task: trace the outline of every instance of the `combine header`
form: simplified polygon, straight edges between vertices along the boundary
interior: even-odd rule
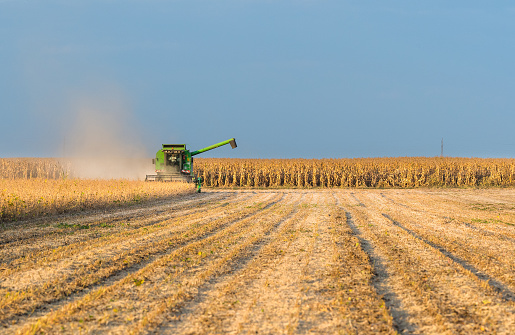
[[[237,147],[235,139],[231,137],[231,139],[212,145],[202,149],[191,152],[187,150],[185,144],[163,144],[161,149],[156,153],[156,158],[152,160],[152,164],[155,164],[156,175],[146,175],[146,181],[172,181],[193,182],[197,183],[199,192],[200,192],[200,178],[196,180],[193,170],[193,156],[222,146],[228,144],[230,144],[233,149]]]

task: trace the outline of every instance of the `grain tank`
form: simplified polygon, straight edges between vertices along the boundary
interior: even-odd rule
[[[193,172],[193,157],[204,152],[220,147],[229,143],[233,149],[237,147],[235,139],[231,137],[231,139],[212,145],[202,149],[190,152],[186,147],[186,144],[162,144],[162,148],[156,153],[156,157],[151,161],[155,166],[156,175],[146,175],[146,181],[171,181],[198,182]]]

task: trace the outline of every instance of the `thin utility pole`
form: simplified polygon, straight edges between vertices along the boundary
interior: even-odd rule
[[[441,144],[441,153],[440,157],[443,157],[444,146],[443,139],[442,137]]]

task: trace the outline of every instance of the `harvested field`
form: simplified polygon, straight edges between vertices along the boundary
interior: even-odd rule
[[[343,189],[251,190],[208,190],[204,193],[146,203],[134,208],[47,217],[43,219],[4,223],[0,231],[0,333],[114,333],[158,333],[191,334],[234,333],[287,334],[293,333],[392,334],[428,334],[515,333],[515,189],[449,189],[385,190]]]

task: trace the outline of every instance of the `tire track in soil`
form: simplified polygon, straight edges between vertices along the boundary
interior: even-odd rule
[[[451,220],[450,213],[461,218],[461,220],[468,220],[482,218],[494,219],[499,215],[505,215],[510,218],[510,222],[498,222],[493,226],[497,229],[494,233],[504,234],[508,234],[511,238],[515,238],[515,228],[509,223],[515,221],[515,215],[514,211],[515,205],[513,202],[509,204],[505,203],[496,204],[472,202],[459,197],[464,195],[460,193],[453,193],[446,196],[432,192],[426,193],[419,191],[413,194],[416,196],[407,198],[395,193],[386,198],[397,204],[401,203],[391,198],[399,198],[408,203],[411,209],[425,214],[429,214]],[[488,206],[495,205],[501,207],[487,208],[481,208],[481,206]],[[470,224],[478,225],[479,224],[471,222]],[[431,201],[427,201],[428,197]],[[484,228],[484,225],[480,225]]]
[[[34,237],[41,237],[47,233],[40,229],[53,223],[63,221],[68,221],[73,224],[85,224],[98,221],[107,220],[125,220],[129,217],[149,216],[153,213],[147,213],[149,209],[155,210],[159,213],[177,209],[192,208],[199,204],[203,204],[217,199],[218,195],[220,199],[230,197],[229,193],[225,195],[213,193],[208,195],[204,193],[203,195],[195,194],[186,195],[185,199],[178,197],[172,197],[155,201],[151,201],[140,204],[119,207],[115,206],[108,208],[96,210],[86,210],[79,212],[63,213],[31,218],[24,220],[7,222],[3,223],[0,236],[9,232],[16,235],[11,237],[15,239],[18,234],[22,240],[25,233],[30,239],[35,233]],[[4,244],[10,241],[2,239],[1,242]],[[179,203],[171,203],[175,201]],[[39,228],[37,230],[32,228]]]
[[[391,218],[388,214],[382,213],[383,216],[392,222],[396,226],[402,229],[415,238],[423,242],[442,253],[442,254],[450,259],[454,262],[458,264],[466,270],[471,272],[474,275],[480,280],[484,282],[490,286],[497,292],[501,295],[504,300],[511,301],[515,301],[515,293],[513,292],[503,284],[487,274],[482,272],[476,268],[471,264],[450,252],[443,247],[430,241],[419,235],[415,232],[407,228],[397,221]]]
[[[466,206],[472,206],[480,204],[486,204],[505,207],[506,210],[513,214],[514,214],[515,208],[514,204],[515,200],[513,197],[506,197],[506,192],[509,190],[503,190],[504,194],[500,196],[495,194],[499,190],[492,189],[488,189],[476,190],[472,189],[465,192],[457,192],[454,190],[445,194],[439,195],[445,201],[449,201],[453,203],[460,203]],[[508,202],[511,206],[506,206]],[[475,195],[474,192],[479,192]]]
[[[208,269],[200,271],[182,271],[178,272],[185,275],[176,279],[182,282],[178,291],[172,291],[171,297],[164,296],[165,300],[161,300],[157,297],[162,294],[161,289],[162,285],[157,283],[145,289],[145,297],[152,296],[150,300],[155,302],[147,307],[151,310],[145,314],[143,318],[140,317],[132,327],[132,333],[142,330],[141,326],[148,327],[156,322],[156,317],[158,321],[161,313],[167,310],[180,308],[184,299],[188,300],[191,294],[187,291],[197,287],[214,275],[226,271],[227,265],[234,257],[238,258],[240,253],[250,247],[261,238],[263,233],[271,229],[270,224],[276,220],[273,216],[274,211],[272,209],[260,212],[262,218],[252,221],[247,219],[239,225],[240,231],[225,231],[224,240],[231,245],[230,249],[223,248],[214,254],[206,254],[207,259],[215,258],[214,264],[210,262]],[[184,250],[198,250],[202,247],[196,243],[186,245]],[[168,259],[161,259],[167,263],[160,262],[161,266],[171,267]],[[117,296],[126,296],[128,293],[118,291]],[[116,285],[121,287],[126,287],[129,291],[131,287]],[[221,242],[218,236],[216,242]],[[197,260],[204,259],[204,254],[202,257]],[[210,248],[208,244],[204,247]],[[195,270],[196,265],[192,265]]]
[[[506,234],[506,231],[493,231],[489,229],[461,220],[452,219],[448,216],[431,211],[426,206],[425,210],[414,207],[414,205],[409,205],[396,201],[390,197],[387,196],[382,193],[380,193],[383,199],[395,205],[403,207],[414,212],[426,215],[430,215],[436,218],[442,219],[457,224],[461,224],[471,229],[473,229],[486,236],[489,236],[514,243],[515,243],[515,232],[509,235]]]
[[[273,200],[272,199],[272,204],[269,200],[268,202],[270,206],[274,203],[278,201],[276,197],[275,201]],[[222,227],[228,224],[227,222],[232,222],[229,220],[225,219],[225,220],[221,220],[225,222],[224,224]],[[211,223],[214,220],[207,220],[207,224]],[[256,211],[251,210],[250,214],[258,212]],[[244,206],[245,203],[243,203],[238,206]],[[188,239],[186,239],[183,243],[187,243]],[[128,265],[122,268],[128,267],[132,264],[128,264]],[[149,238],[148,236],[144,236],[144,238],[148,239]],[[85,285],[81,284],[80,288],[85,287],[83,286]],[[162,233],[163,232],[162,227],[161,228],[160,232]],[[240,220],[242,218],[241,214],[240,216]],[[232,215],[235,217],[238,215]],[[108,246],[108,248],[111,248],[111,246]],[[89,263],[91,263],[95,260],[93,259],[94,260]],[[55,286],[60,286],[59,284]],[[105,258],[104,256],[101,257]],[[230,219],[230,217],[227,218]],[[130,235],[129,238],[131,238]],[[37,286],[38,285],[34,286],[37,287]],[[0,315],[2,314],[1,312]],[[228,221],[226,222],[224,221]],[[180,233],[179,231],[178,233]],[[135,263],[131,263],[133,264]],[[97,253],[98,255],[98,252]]]
[[[45,218],[44,223],[34,224],[35,228],[23,229],[17,227],[3,231],[0,235],[0,264],[7,264],[21,256],[12,252],[16,248],[23,248],[17,252],[22,256],[34,250],[40,251],[76,243],[97,237],[99,233],[103,234],[116,232],[122,229],[116,225],[130,221],[147,222],[139,226],[126,226],[124,230],[132,230],[182,216],[196,214],[206,209],[200,208],[215,201],[224,201],[233,196],[230,203],[238,201],[236,193],[224,194],[220,192],[220,197],[213,196],[185,201],[178,204],[170,205],[169,202],[177,199],[170,199],[163,204],[159,203],[154,206],[147,204],[143,208],[133,209],[127,208],[123,209],[115,208],[113,213],[107,213],[105,209],[103,214],[90,214],[73,220],[63,215],[59,215],[58,219],[54,218]],[[104,228],[97,230],[101,224],[108,226],[115,226],[114,230]],[[69,228],[62,229],[58,228],[64,220]],[[56,241],[56,236],[62,236],[62,240]],[[80,228],[85,226],[89,227],[87,231]],[[10,237],[8,233],[15,231]]]
[[[374,244],[388,257],[388,262],[395,270],[396,281],[402,285],[393,286],[401,292],[400,296],[404,296],[402,303],[406,303],[412,322],[419,327],[418,331],[425,333],[469,333],[482,331],[500,333],[511,333],[514,329],[514,320],[515,312],[511,306],[502,301],[494,290],[469,272],[434,248],[417,239],[402,229],[394,225],[376,210],[373,201],[367,212],[356,207],[356,213],[363,217],[364,222],[373,222],[373,228],[365,226],[368,235],[374,240]],[[370,197],[371,193],[362,193],[362,197]],[[426,313],[421,314],[424,309]]]
[[[513,259],[509,257],[503,257],[499,255],[509,255],[513,250],[514,244],[497,235],[485,234],[475,229],[467,230],[467,225],[450,224],[445,229],[441,229],[433,222],[426,222],[422,225],[417,222],[424,222],[423,216],[418,217],[416,221],[414,215],[421,215],[420,211],[411,210],[408,206],[406,210],[398,210],[394,206],[386,208],[393,212],[397,219],[392,218],[390,214],[382,213],[382,215],[396,225],[435,248],[475,276],[489,285],[507,301],[515,301],[515,295],[514,291],[515,283],[512,269],[515,269]],[[407,224],[400,225],[399,217]],[[480,240],[474,244],[473,240]],[[450,229],[455,226],[455,230]]]
[[[461,250],[452,248],[452,239],[430,233],[437,228],[430,213],[420,210],[411,212],[410,206],[388,203],[387,195],[395,194],[401,202],[419,192],[364,191],[269,191],[278,195],[278,201],[266,209],[260,208],[252,218],[242,219],[209,232],[198,231],[196,237],[159,252],[153,250],[124,268],[85,289],[21,315],[16,325],[5,324],[0,333],[127,333],[131,331],[145,333],[170,330],[166,326],[167,318],[186,317],[181,320],[171,320],[181,325],[179,333],[259,332],[264,333],[335,333],[339,330],[348,333],[376,333],[377,328],[366,328],[382,317],[377,311],[383,309],[385,320],[391,319],[392,330],[403,334],[436,333],[488,333],[511,334],[515,332],[515,305],[513,299],[503,299],[503,294],[513,292],[501,292],[486,281],[501,279],[482,269],[483,263],[471,262]],[[369,290],[386,304],[371,314],[364,301],[370,297],[358,288]],[[300,207],[295,200],[301,201],[306,194],[318,199]],[[354,263],[358,269],[369,269],[366,276],[354,276]],[[337,269],[339,260],[342,264],[336,277],[328,278],[329,269]],[[431,195],[420,195],[421,203],[429,201]],[[478,235],[469,227],[469,234]],[[342,283],[342,287],[330,285]]]
[[[14,237],[15,240],[4,244],[0,249],[0,268],[5,267],[9,267],[11,263],[21,258],[25,259],[32,254],[44,253],[56,248],[69,246],[78,244],[82,242],[88,242],[92,239],[98,239],[108,234],[116,234],[122,232],[131,231],[146,226],[150,226],[166,220],[183,215],[191,215],[201,211],[194,207],[189,209],[183,209],[178,213],[166,214],[162,214],[155,217],[153,213],[144,213],[138,216],[133,216],[129,215],[123,218],[118,217],[113,219],[102,220],[98,220],[98,216],[81,220],[77,223],[72,223],[66,219],[47,223],[45,227],[37,227],[29,229],[18,229],[22,234],[31,236]],[[164,209],[158,212],[164,212]],[[35,258],[41,258],[36,255]],[[145,209],[149,212],[149,208]]]
[[[152,225],[146,224],[144,219],[142,224],[136,221],[130,227],[120,228],[118,232],[112,232],[108,235],[92,238],[86,241],[81,241],[74,243],[55,249],[38,251],[32,254],[24,254],[22,258],[13,261],[9,264],[0,264],[0,281],[7,276],[12,276],[18,272],[29,271],[32,266],[41,266],[59,266],[55,262],[63,261],[68,262],[72,256],[76,255],[80,256],[91,250],[102,250],[101,248],[107,244],[110,244],[110,249],[116,242],[117,246],[127,240],[143,239],[147,238],[168,232],[174,233],[175,229],[179,234],[181,229],[189,229],[183,222],[191,221],[192,225],[197,221],[201,221],[206,224],[215,219],[221,209],[229,210],[234,206],[233,210],[237,209],[242,200],[234,203],[231,207],[231,202],[221,203],[203,210],[199,209],[192,213],[187,214],[162,220],[154,220]],[[147,229],[155,229],[159,228],[160,231],[156,233],[151,232]],[[66,260],[60,255],[66,253]],[[167,222],[167,227],[161,226]],[[182,228],[178,225],[182,223]],[[44,260],[43,264],[40,260]]]
[[[312,222],[315,216],[311,213],[314,208],[308,203],[304,203],[300,210],[299,220],[293,220],[293,234],[301,234],[305,238],[299,243],[295,242],[294,254],[288,252],[290,243],[293,243],[293,238],[284,241],[287,245],[281,244],[277,248],[266,250],[273,254],[264,257],[270,258],[267,268],[259,266],[249,273],[250,278],[247,286],[237,285],[243,289],[237,297],[241,298],[250,297],[250,301],[245,300],[245,306],[239,307],[240,303],[230,306],[223,306],[224,310],[236,308],[235,312],[239,313],[242,320],[234,325],[226,326],[230,329],[219,330],[221,328],[207,329],[208,333],[212,332],[217,333],[229,331],[234,333],[249,332],[271,333],[273,334],[291,332],[288,328],[296,328],[299,314],[303,311],[298,308],[302,305],[301,285],[304,281],[306,274],[306,265],[310,264],[311,256],[309,246],[313,246],[316,232],[312,229],[313,221],[309,226],[305,222],[308,216]],[[230,324],[233,319],[229,320],[225,317],[219,315],[217,319],[223,324],[210,326],[224,327],[223,320]],[[252,293],[257,293],[258,300],[252,299]],[[213,318],[213,313],[207,315],[207,319]],[[267,290],[262,292],[261,288],[266,286]],[[207,332],[202,327],[200,333]],[[234,292],[228,296],[232,299]],[[285,228],[287,234],[289,229]],[[265,250],[270,247],[266,245]],[[311,237],[306,236],[311,233]],[[199,331],[195,329],[194,333]]]
[[[412,334],[416,328],[414,324],[409,321],[409,313],[402,307],[400,298],[392,287],[390,283],[392,279],[385,264],[385,260],[376,251],[372,243],[364,237],[361,231],[355,223],[351,213],[341,205],[341,200],[333,194],[336,200],[336,206],[345,213],[346,222],[352,231],[355,237],[359,240],[360,246],[363,252],[368,255],[370,265],[373,270],[372,284],[376,292],[383,300],[393,320],[393,328],[400,334]],[[365,206],[354,196],[352,197],[363,207]]]
[[[254,247],[247,255],[239,259],[237,263],[232,266],[231,272],[227,272],[218,277],[214,278],[206,284],[192,301],[176,312],[179,315],[171,318],[168,314],[168,323],[164,324],[157,328],[157,332],[162,333],[187,334],[220,333],[224,333],[228,331],[221,325],[225,320],[226,315],[220,314],[226,312],[229,303],[229,308],[235,306],[227,300],[235,301],[236,290],[249,283],[249,276],[254,278],[265,269],[261,267],[249,274],[249,268],[256,263],[263,263],[265,255],[263,251],[269,248],[269,244],[284,234],[287,229],[301,213],[299,211],[299,206],[306,196],[306,192],[302,192],[300,198],[292,205],[293,209],[275,224],[272,231],[268,232]]]
[[[359,230],[361,236],[368,247],[374,251],[374,258],[376,254],[382,261],[384,270],[387,275],[387,284],[396,297],[395,304],[391,306],[391,311],[396,313],[395,317],[399,317],[397,327],[399,327],[399,331],[416,334],[423,333],[448,333],[449,331],[446,327],[440,324],[436,321],[443,318],[434,305],[427,305],[428,299],[423,296],[424,292],[415,290],[414,285],[419,278],[410,276],[409,271],[407,274],[405,270],[417,265],[412,264],[406,265],[402,265],[403,255],[394,248],[388,248],[388,240],[385,241],[384,237],[377,235],[378,224],[367,215],[370,211],[370,208],[365,209],[360,206],[353,205],[356,201],[356,197],[350,197],[347,200],[350,206],[348,210],[353,218],[355,227]],[[359,223],[355,223],[357,218]],[[396,312],[397,308],[401,311]],[[406,323],[402,323],[405,319]]]
[[[354,199],[358,206],[362,207],[366,207],[365,204],[362,203],[356,196],[354,192],[350,192],[350,196]]]
[[[211,280],[216,280],[217,276],[222,276],[233,273],[236,270],[232,267],[236,264],[237,268],[240,260],[250,259],[251,255],[249,254],[256,245],[260,245],[262,240],[267,238],[272,232],[276,231],[280,224],[284,223],[284,212],[280,208],[288,207],[286,217],[290,216],[295,210],[294,206],[281,204],[282,207],[276,207],[276,211],[272,211],[267,218],[263,218],[260,222],[253,223],[261,230],[257,232],[249,230],[249,236],[247,241],[234,247],[229,259],[225,258],[219,261],[215,262],[217,269],[221,267],[221,270],[211,271],[207,270],[199,277],[203,278],[200,283],[195,285],[196,289],[195,293],[187,297],[187,301],[198,295],[198,290],[204,288],[206,284]],[[152,321],[143,320],[133,333],[137,333],[145,331],[141,327],[150,324],[158,326],[163,323],[163,320],[156,322],[156,313],[152,313]],[[183,308],[185,301],[178,303],[174,300],[171,306],[168,306],[168,311],[179,312]],[[164,312],[157,309],[157,317]],[[277,210],[279,210],[280,216],[275,216]],[[191,282],[191,280],[183,279],[183,282]],[[196,274],[195,278],[200,276]],[[259,227],[263,225],[263,228]],[[164,314],[162,317],[166,317]],[[168,312],[167,315],[171,314]]]
[[[80,299],[90,292],[96,289],[108,286],[119,278],[124,278],[140,270],[157,259],[159,259],[187,245],[193,241],[200,241],[209,238],[239,222],[253,217],[260,214],[282,200],[285,193],[274,193],[278,195],[259,210],[227,222],[213,231],[208,232],[208,234],[201,235],[199,239],[188,239],[179,244],[175,244],[161,252],[152,254],[144,258],[138,258],[136,262],[127,266],[123,265],[121,269],[109,273],[98,281],[94,281],[91,285],[83,285],[76,290],[65,294],[56,299],[45,300],[28,310],[23,310],[22,312],[16,313],[5,319],[5,310],[0,311],[2,325],[6,326],[13,321],[17,323],[23,322],[21,319],[25,317],[29,317],[33,316],[34,312],[40,312],[37,316],[44,315],[47,311]]]
[[[313,233],[306,238],[306,254],[305,259],[299,258],[300,272],[298,283],[298,289],[294,298],[295,302],[288,316],[288,321],[285,327],[288,334],[308,333],[321,333],[320,328],[324,329],[328,326],[316,316],[319,314],[315,309],[314,303],[316,299],[316,293],[320,288],[320,278],[318,274],[322,272],[328,265],[328,259],[322,259],[316,256],[320,256],[323,241],[320,237],[321,233],[321,221],[325,221],[324,213],[320,213],[318,200],[310,214],[301,223]],[[317,302],[323,306],[327,306],[327,302],[320,296]],[[314,323],[319,320],[319,324]]]
[[[235,273],[230,281],[211,294],[209,302],[205,304],[201,311],[193,314],[201,314],[177,322],[183,326],[164,329],[181,334],[222,333],[325,333],[334,333],[348,330],[353,333],[353,326],[350,319],[343,321],[340,312],[349,301],[336,298],[334,294],[337,289],[333,280],[339,276],[347,276],[346,272],[334,273],[334,256],[332,252],[336,246],[332,230],[337,229],[333,220],[329,220],[333,211],[334,204],[328,205],[330,197],[328,192],[317,192],[317,197],[322,198],[315,201],[305,201],[296,218],[283,226],[272,241],[262,249],[262,253],[258,255],[239,273]],[[363,320],[362,314],[371,316],[370,310],[365,310],[355,318],[358,328],[367,331],[385,331],[389,326],[380,326],[377,321]],[[353,293],[353,307],[365,305],[362,301],[368,299],[358,295],[362,291]],[[383,318],[383,310],[377,300],[377,306],[366,305],[375,309],[376,317]],[[361,275],[349,279],[351,287],[355,289]],[[349,328],[346,322],[351,323]],[[392,327],[390,333],[394,332]]]
[[[217,209],[206,210],[203,214],[186,216],[178,220],[170,220],[164,221],[149,229],[145,227],[107,236],[107,238],[93,239],[87,244],[71,245],[63,249],[55,249],[51,252],[42,252],[35,255],[29,255],[22,258],[23,263],[13,264],[11,269],[4,269],[0,274],[0,278],[5,289],[0,289],[0,294],[7,289],[7,293],[30,289],[30,287],[37,287],[46,282],[54,281],[60,276],[68,276],[76,272],[76,269],[89,266],[96,261],[106,263],[122,254],[126,253],[137,246],[143,244],[154,245],[153,240],[167,238],[165,237],[181,234],[186,230],[203,226],[208,227],[213,221],[217,220],[218,211],[225,207],[220,205]],[[231,212],[224,208],[224,215],[230,214],[234,216],[237,212],[235,207]],[[56,286],[60,286],[58,282]]]
[[[145,271],[153,271],[154,267],[166,261],[168,256],[173,255],[178,255],[189,250],[196,245],[201,245],[205,244],[207,240],[212,241],[218,236],[224,236],[236,226],[240,226],[254,217],[259,215],[263,216],[271,210],[273,206],[281,201],[284,197],[284,192],[273,192],[278,195],[272,203],[270,202],[265,206],[261,207],[261,210],[253,215],[246,216],[245,219],[240,219],[232,222],[231,226],[226,226],[225,229],[219,230],[215,233],[203,236],[203,238],[190,243],[163,255],[156,256],[153,262],[145,262],[146,266],[138,266],[138,270],[127,275],[109,286],[103,285],[88,294],[82,294],[73,301],[69,302],[67,301],[57,306],[61,309],[54,309],[50,313],[45,314],[38,318],[31,318],[16,328],[23,333],[33,329],[43,329],[49,321],[54,322],[58,320],[64,321],[70,310],[78,312],[78,308],[82,309],[89,303],[94,303],[98,298],[110,292],[115,294],[114,289],[127,284],[134,275],[142,276],[152,282],[150,279],[145,277]]]

